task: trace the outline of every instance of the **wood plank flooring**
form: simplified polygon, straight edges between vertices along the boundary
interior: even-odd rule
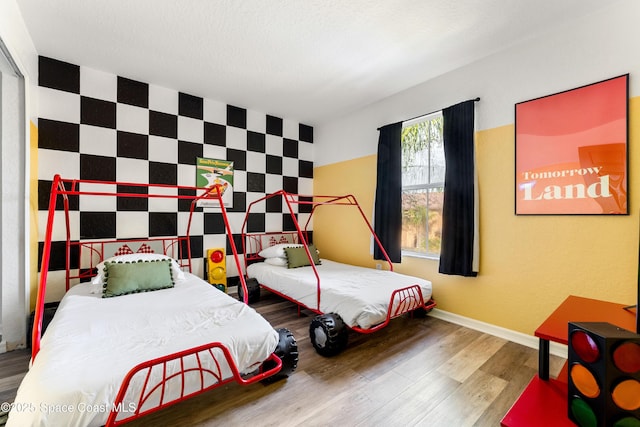
[[[313,314],[303,310],[300,318],[294,304],[262,291],[261,301],[253,306],[275,327],[285,327],[292,331],[298,343],[300,360],[296,372],[286,380],[269,385],[257,384],[246,386],[230,384],[153,414],[130,425],[135,426],[331,426],[457,426],[499,426],[501,419],[537,370],[537,351],[502,339],[431,317],[419,318],[402,317],[394,320],[388,327],[373,334],[350,333],[347,350],[334,358],[325,358],[315,353],[308,336],[308,327]],[[0,355],[0,402],[13,402],[19,382],[28,368],[30,352],[25,349]],[[551,356],[551,374],[555,375],[564,363],[563,359]]]

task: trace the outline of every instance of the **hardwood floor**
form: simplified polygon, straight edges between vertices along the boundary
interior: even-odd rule
[[[350,333],[348,349],[336,357],[324,358],[315,352],[307,335],[312,313],[304,311],[298,318],[296,305],[262,291],[261,301],[253,306],[275,327],[285,327],[292,331],[298,343],[300,360],[296,372],[287,379],[270,385],[256,384],[248,386],[228,385],[201,395],[151,415],[130,425],[152,426],[326,426],[331,425],[354,426],[499,426],[501,419],[537,370],[537,354],[536,350],[434,318],[397,318],[386,328],[373,334]],[[28,368],[29,352],[24,349],[0,355],[0,401],[13,401],[20,380]],[[563,359],[551,356],[551,373],[555,375],[564,363]]]

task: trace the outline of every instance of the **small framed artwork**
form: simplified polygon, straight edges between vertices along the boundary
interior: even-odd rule
[[[628,86],[629,74],[620,76],[566,91],[522,102],[515,105],[515,215],[628,215]]]
[[[217,184],[221,186],[222,197],[222,201],[225,208],[233,208],[233,202],[234,168],[232,161],[216,159],[202,158],[197,157],[196,160],[196,187],[201,188],[208,188]],[[198,200],[197,206],[205,208],[219,208],[219,202],[215,200]]]

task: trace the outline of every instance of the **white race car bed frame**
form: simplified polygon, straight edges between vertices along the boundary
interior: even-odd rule
[[[52,185],[32,333],[32,355],[30,369],[20,386],[8,420],[8,425],[120,425],[233,381],[246,386],[259,381],[270,382],[289,376],[295,369],[298,361],[297,342],[286,328],[274,330],[264,318],[248,306],[246,298],[239,302],[191,273],[190,229],[196,202],[205,198],[217,201],[221,210],[234,260],[241,273],[240,262],[223,203],[221,186],[215,186],[208,189],[180,186],[64,179],[56,174]],[[178,237],[147,238],[115,240],[73,240],[70,216],[69,197],[189,198],[191,205],[186,233]],[[109,269],[99,270],[97,266],[127,259],[139,245],[135,258],[167,258],[175,286],[151,291],[129,293],[104,299]],[[41,341],[49,267],[55,218],[64,216],[66,239],[66,292]],[[149,261],[126,261],[135,268]],[[239,289],[247,289],[244,277],[240,274]],[[60,361],[57,351],[73,359]],[[91,342],[101,349],[92,353]],[[56,203],[62,203],[62,210],[56,213]],[[106,374],[112,379],[103,381],[101,376]],[[108,259],[115,252],[122,257]],[[153,329],[157,323],[164,329]]]
[[[260,298],[260,288],[266,289],[297,304],[299,314],[302,307],[317,314],[311,322],[309,331],[312,344],[318,353],[324,356],[333,356],[343,351],[347,345],[349,329],[361,333],[372,333],[388,325],[393,318],[406,314],[423,316],[437,305],[432,297],[431,281],[394,272],[393,264],[354,196],[305,196],[289,193],[281,190],[249,203],[242,230],[242,240],[250,304]],[[352,206],[359,211],[375,242],[381,250],[388,267],[380,270],[338,263],[323,259],[315,264],[310,250],[309,227],[314,213],[320,206]],[[290,215],[295,231],[282,231],[255,233],[246,231],[253,206],[275,197],[281,197],[285,209]],[[285,246],[291,244],[303,247],[308,260],[305,267],[287,268],[286,261],[275,263],[259,254],[268,247]],[[299,225],[294,205],[307,205],[308,218],[303,228]],[[243,289],[239,289],[239,296],[244,299]]]

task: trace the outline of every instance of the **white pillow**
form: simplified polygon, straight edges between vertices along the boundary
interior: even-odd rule
[[[271,258],[275,258],[277,257],[282,258],[286,257],[284,249],[291,247],[300,247],[304,246],[301,244],[285,243],[280,243],[282,244],[277,244],[264,249],[258,253],[259,256],[266,259]]]
[[[274,257],[270,258],[265,258],[264,262],[271,265],[280,266],[285,266],[285,268],[288,264],[287,258],[277,257]]]
[[[135,253],[131,254],[128,254],[111,257],[101,262],[96,266],[97,270],[97,274],[91,281],[92,284],[104,284],[104,272],[105,262],[134,262],[139,261],[160,260],[167,259],[171,260],[171,266],[174,282],[180,281],[185,279],[184,271],[180,267],[180,266],[176,260],[168,256],[160,254],[150,253]]]

